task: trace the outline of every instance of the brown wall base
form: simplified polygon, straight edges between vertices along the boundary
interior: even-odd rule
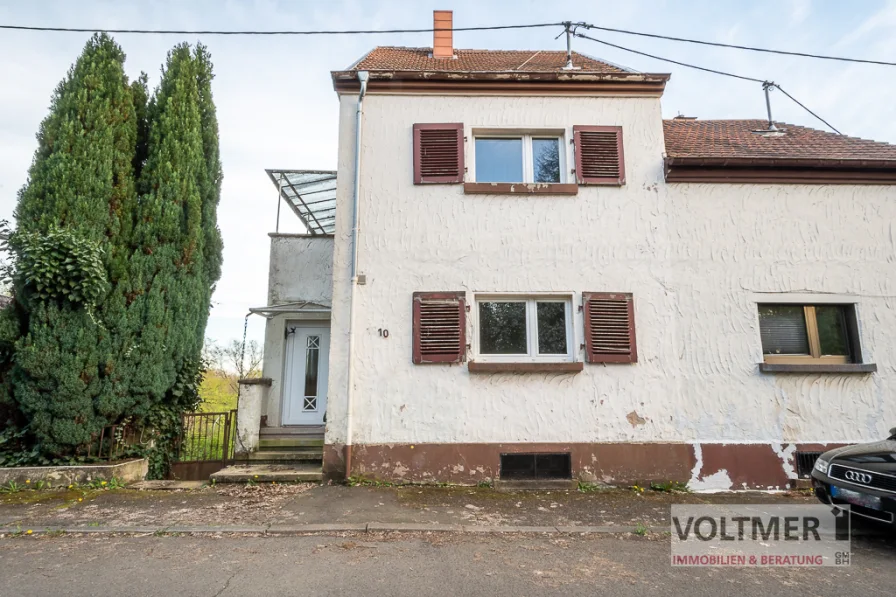
[[[728,480],[726,489],[784,489],[790,486],[796,464],[792,458],[783,463],[779,448],[770,444],[735,444],[705,443],[700,445],[675,443],[509,443],[505,444],[390,444],[356,445],[352,447],[352,475],[383,481],[404,482],[476,484],[481,481],[499,479],[500,455],[505,453],[566,452],[571,454],[573,477],[589,482],[598,482],[613,485],[628,485],[670,481],[698,482],[724,471]],[[325,478],[339,481],[345,477],[345,445],[326,445],[323,466]],[[796,444],[796,450],[826,450],[842,444]],[[702,461],[701,470],[693,477],[698,458],[698,447]]]

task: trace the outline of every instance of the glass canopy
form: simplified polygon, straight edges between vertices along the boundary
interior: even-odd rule
[[[280,191],[280,198],[286,202],[301,220],[311,235],[333,234],[335,230],[336,196],[336,171],[288,170],[267,169],[266,171]]]

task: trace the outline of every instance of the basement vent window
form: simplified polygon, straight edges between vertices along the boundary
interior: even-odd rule
[[[795,454],[797,474],[799,479],[809,479],[810,477],[816,461],[823,452],[818,451],[796,451]]]
[[[569,453],[542,453],[538,454],[500,454],[500,480],[556,480],[571,479],[571,457]]]

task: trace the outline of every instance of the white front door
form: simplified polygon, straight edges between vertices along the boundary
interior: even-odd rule
[[[323,425],[326,411],[330,331],[329,327],[308,327],[292,323],[287,325],[286,360],[284,391],[283,425]]]

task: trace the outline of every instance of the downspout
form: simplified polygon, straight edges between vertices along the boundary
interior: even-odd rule
[[[347,480],[350,476],[352,468],[353,406],[354,382],[354,361],[356,296],[355,288],[357,283],[359,216],[362,125],[363,115],[363,99],[366,93],[369,72],[365,71],[358,71],[358,77],[360,84],[356,115],[356,127],[352,227],[351,243],[352,247],[351,266],[351,276],[348,355],[347,364],[347,396],[346,415],[345,476]]]

